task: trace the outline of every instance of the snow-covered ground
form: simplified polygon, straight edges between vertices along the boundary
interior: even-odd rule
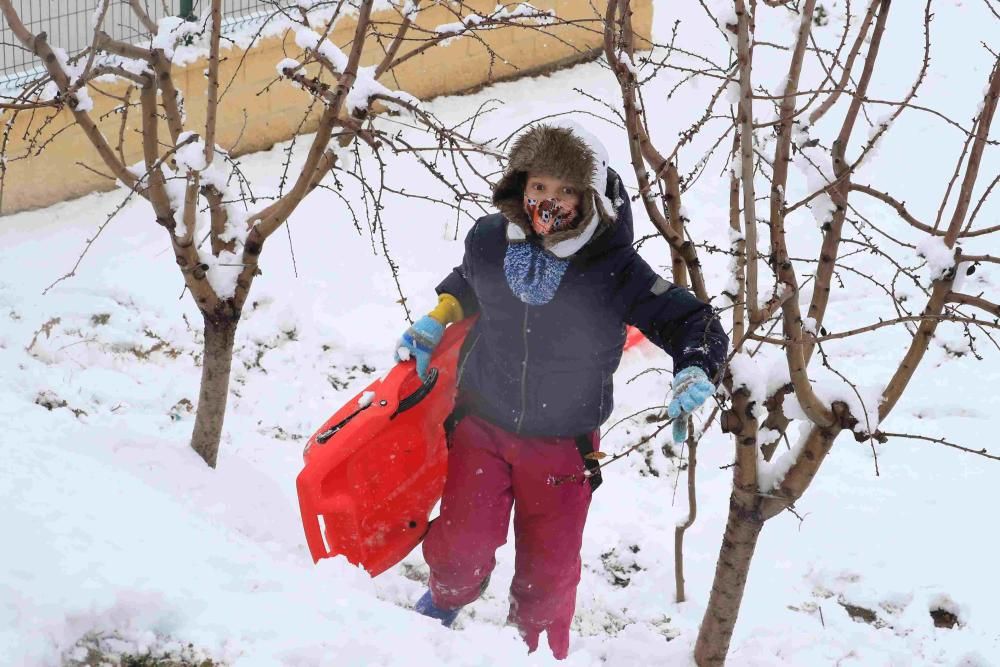
[[[268,246],[238,335],[229,411],[217,470],[209,470],[188,447],[199,377],[200,317],[183,288],[164,235],[142,203],[130,202],[104,231],[74,276],[42,296],[43,289],[71,268],[85,243],[125,196],[120,190],[0,219],[0,410],[5,428],[0,441],[0,665],[79,664],[93,647],[105,652],[205,657],[236,665],[548,665],[544,652],[528,657],[514,629],[503,626],[513,546],[502,547],[490,590],[449,631],[407,609],[423,590],[427,570],[418,551],[374,581],[339,557],[313,566],[302,536],[294,490],[304,440],[333,410],[391,365],[392,344],[406,324],[378,237],[356,229],[337,196],[316,190]],[[998,464],[923,442],[897,439],[878,447],[878,477],[870,447],[842,437],[797,510],[767,523],[757,551],[729,658],[732,665],[1000,665],[1000,590],[996,581]],[[674,603],[672,528],[688,513],[678,459],[660,454],[660,442],[609,467],[588,521],[570,665],[687,664],[710,586],[729,499],[731,442],[716,430],[707,436],[699,451],[699,517],[686,539],[687,603]],[[980,447],[995,443],[1000,354],[983,339],[976,362],[957,328],[938,336],[912,387],[884,427]],[[476,126],[477,137],[502,137],[542,115],[578,109],[607,118],[608,112],[573,89],[613,102],[618,92],[609,72],[593,62],[546,77],[493,86],[475,95],[436,99],[427,107],[446,122],[458,122],[485,103],[497,108]],[[891,132],[865,176],[931,219],[960,147],[960,134],[931,116],[914,114]],[[991,63],[978,45],[996,24],[979,2],[947,2],[936,8],[933,71],[920,101],[969,122]],[[454,215],[429,202],[389,198],[384,202],[385,237],[411,308],[416,314],[433,305],[433,286],[460,258]],[[886,100],[905,92],[918,64],[922,10],[895,2],[887,33],[886,73],[876,79]],[[903,337],[887,332],[829,347],[831,358],[865,387],[882,387],[902,352]],[[650,366],[669,369],[669,359],[657,350],[629,352],[617,377],[617,412],[611,421],[666,400],[669,373],[639,373]],[[727,180],[709,169],[684,200],[696,238],[727,246]],[[664,93],[648,97],[655,138],[669,145],[716,86],[696,83],[666,101]],[[850,290],[835,293],[827,327],[838,330],[872,322],[880,315],[880,295],[846,278]],[[259,192],[274,189],[284,154],[282,146],[240,160]],[[591,114],[576,117],[601,137],[626,181],[633,183],[621,130]],[[420,170],[401,157],[390,165],[389,178],[411,191],[442,193]],[[602,449],[616,452],[653,427],[630,421],[607,432]],[[799,250],[813,253],[819,236],[808,212],[790,222]],[[691,2],[688,44],[722,40]],[[710,286],[725,284],[726,258],[703,255]],[[950,609],[961,621],[954,629],[935,628],[930,609]],[[662,242],[650,241],[641,252],[664,269],[670,260]],[[866,214],[904,237],[908,234],[882,209],[866,205]],[[660,36],[669,35],[675,3],[663,3],[656,18]],[[996,275],[980,270],[975,291],[996,289]],[[847,605],[873,611],[875,622],[852,620]],[[637,236],[653,230],[636,204]],[[999,169],[993,155],[982,170],[987,182]],[[983,226],[996,223],[997,207],[983,213]],[[704,143],[682,154],[690,167]],[[859,257],[858,270],[877,270]]]

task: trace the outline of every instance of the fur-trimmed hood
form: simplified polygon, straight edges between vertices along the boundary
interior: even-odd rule
[[[537,237],[523,208],[523,196],[528,174],[533,173],[543,174],[569,182],[581,193],[580,222],[573,228],[553,233],[541,239],[542,247],[560,257],[569,257],[586,245],[589,240],[615,224],[615,208],[606,195],[608,174],[607,152],[599,141],[576,124],[564,122],[534,125],[518,137],[510,150],[507,169],[494,189],[492,202],[508,221],[508,241],[518,242]]]

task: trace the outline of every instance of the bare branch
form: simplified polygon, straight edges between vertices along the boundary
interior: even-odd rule
[[[173,143],[177,143],[183,130],[182,120],[183,116],[180,106],[180,94],[174,85],[172,73],[172,64],[165,56],[161,49],[156,49],[151,52],[150,61],[157,78],[160,89],[160,97],[165,113],[168,129]]]
[[[750,20],[744,0],[735,0],[735,8],[737,19],[737,60],[739,64],[740,100],[738,111],[740,150],[740,178],[743,195],[744,233],[746,240],[746,296],[751,321],[755,318],[758,311],[758,255],[757,240],[756,199],[754,187],[754,173],[752,63],[752,48],[750,36]]]
[[[883,393],[879,408],[879,420],[883,421],[898,401],[924,356],[938,324],[937,318],[942,313],[951,291],[953,277],[946,275],[934,282],[932,293],[924,312],[927,317],[921,323],[907,352]],[[992,70],[982,109],[976,124],[976,137],[971,150],[956,208],[944,239],[946,246],[953,248],[963,225],[985,146],[1000,95],[1000,57],[998,57]]]
[[[815,344],[834,340],[843,339],[876,331],[884,328],[901,324],[933,320],[939,322],[949,322],[1000,329],[1000,324],[993,322],[947,314],[932,316],[923,314],[919,315],[905,316],[884,320],[868,325],[840,332],[830,333],[820,336],[812,336],[805,340],[795,341],[750,333],[746,338],[778,346]],[[948,302],[965,303],[956,299]],[[977,304],[968,302],[970,306]]]
[[[764,499],[761,508],[761,513],[765,519],[776,515],[794,504],[802,495],[811,483],[840,432],[839,423],[850,416],[844,403],[835,403],[833,407],[836,419],[836,423],[830,427],[822,427],[814,425],[807,435],[803,444],[803,450],[771,496]]]
[[[843,227],[846,216],[851,174],[857,166],[846,163],[846,150],[865,96],[873,74],[891,4],[891,0],[880,0],[880,6],[858,85],[845,116],[839,133],[833,145],[833,171],[837,183],[828,191],[835,206],[833,217],[825,232],[820,254],[820,263],[816,275],[816,285],[807,313],[818,325],[822,325],[829,300],[832,276],[837,262]],[[810,345],[803,349],[805,364],[809,363],[813,350]]]
[[[998,173],[990,183],[981,196],[977,204],[969,218],[968,222],[965,226],[961,235],[962,237],[971,236],[970,230],[983,206],[988,199],[993,190],[1000,182],[1000,173]]]
[[[814,125],[817,121],[829,111],[846,88],[856,59],[867,36],[877,8],[882,0],[871,0],[867,11],[863,19],[858,33],[844,64],[841,79],[837,83],[834,90],[810,115],[808,120],[810,125]]]
[[[897,101],[889,100],[874,99],[870,97],[866,97],[863,101],[867,104],[887,105],[898,109],[910,109],[932,115],[942,120],[961,132],[968,137],[973,135],[973,131],[968,129],[955,120],[947,116],[939,111],[925,106],[912,103],[910,94],[906,99]],[[987,140],[988,145],[995,145],[1000,144],[1000,141],[992,140]]]
[[[386,52],[382,61],[377,65],[373,76],[377,79],[382,76],[385,72],[390,70],[390,65],[394,61],[412,23],[412,18],[419,10],[419,6],[420,0],[412,0],[412,4],[408,6],[403,12],[403,20],[394,38]]]
[[[151,51],[123,42],[115,40],[106,33],[98,29],[95,44],[95,48],[106,51],[110,53],[134,60],[149,62],[151,58]]]
[[[105,75],[109,75],[127,80],[140,87],[147,83],[149,77],[130,72],[120,67],[103,65],[90,69],[87,74],[81,76],[73,87],[74,90],[79,90],[86,83]]]
[[[1000,257],[989,255],[970,255],[960,254],[957,263],[969,262],[996,263],[1000,263]]]
[[[99,38],[99,32],[103,25],[106,14],[110,5],[110,0],[98,0],[99,4],[98,6],[93,36],[89,50],[88,59],[83,69],[83,74],[78,82],[74,84],[74,88],[85,85],[85,82],[90,71],[97,53],[96,44]]]
[[[327,148],[343,104],[356,78],[365,36],[369,24],[373,0],[364,0],[361,5],[351,51],[346,66],[322,115],[305,163],[293,187],[281,198],[249,219],[247,224],[254,229],[261,243],[273,233],[283,223],[306,194],[316,186],[335,164],[335,158],[327,153]]]
[[[949,248],[954,246],[966,217],[969,206],[991,126],[1000,95],[1000,57],[995,61],[990,79],[990,83],[985,95],[982,109],[976,123],[976,129],[975,140],[972,145],[964,178],[960,189],[957,203],[947,232],[945,236],[945,242]]]
[[[115,208],[112,212],[108,214],[92,236],[87,238],[83,249],[70,270],[48,285],[41,293],[45,295],[62,282],[75,276],[78,269],[93,245],[99,238],[110,223],[127,204],[131,201],[132,197],[136,194],[136,190],[130,190],[126,196]]]
[[[876,435],[885,438],[900,438],[920,440],[942,445],[965,452],[981,456],[990,459],[1000,461],[1000,456],[991,454],[984,448],[977,450],[952,443],[942,438],[935,438],[924,436],[909,434],[885,432],[880,431]]]
[[[644,113],[636,92],[637,84],[634,67],[626,65],[622,58],[629,59],[625,48],[621,54],[615,39],[616,16],[621,16],[626,23],[630,18],[628,0],[610,0],[605,16],[604,49],[606,59],[617,79],[622,93],[632,166],[638,180],[641,199],[649,217],[671,248],[682,257],[690,274],[693,292],[701,299],[707,301],[708,296],[695,245],[683,239],[655,204],[651,192],[653,185],[645,165],[649,164],[655,171],[655,179],[666,179],[667,191],[671,192],[670,183],[677,179],[676,167],[660,154],[653,145],[644,128]],[[673,191],[676,198],[669,205],[675,208],[679,219],[679,187],[675,186]],[[668,175],[672,169],[675,175]]]
[[[1000,317],[1000,304],[991,302],[981,297],[955,292],[951,292],[946,299],[946,303],[955,303],[972,306],[980,309],[996,317]],[[985,326],[991,326],[985,323],[979,323]],[[993,324],[993,325],[1000,329],[1000,325]]]
[[[21,111],[25,111],[48,108],[62,108],[63,102],[59,100],[50,100],[46,101],[39,101],[19,103],[10,103],[0,102],[0,110]]]
[[[151,84],[142,88],[140,95],[142,114],[142,144],[144,163],[146,172],[144,179],[147,184],[147,197],[152,205],[159,224],[165,227],[173,233],[176,223],[174,219],[169,197],[166,190],[164,177],[158,153],[159,148],[158,133],[158,118],[156,110],[156,89]]]
[[[674,542],[675,578],[676,602],[680,603],[684,602],[686,598],[683,565],[683,542],[686,531],[693,525],[697,518],[696,472],[697,468],[697,457],[698,439],[694,437],[688,437],[688,448],[687,481],[688,515],[686,520],[675,527]]]
[[[552,14],[541,12],[537,15],[522,17],[505,17],[495,12],[489,15],[478,15],[479,21],[462,21],[463,27],[453,31],[429,33],[427,37],[423,38],[420,46],[392,59],[388,64],[379,64],[383,71],[388,71],[438,45],[442,42],[467,36],[474,35],[477,31],[494,29],[506,26],[525,26],[526,22],[537,21],[540,17],[551,21]],[[561,21],[562,24],[573,24],[579,22],[573,21]],[[428,32],[421,27],[422,32]],[[585,21],[593,21],[591,18]],[[502,8],[502,4],[497,6]]]
[[[860,192],[868,195],[890,206],[895,209],[901,218],[917,229],[930,234],[934,234],[937,232],[932,227],[916,219],[905,207],[905,203],[892,198],[888,193],[880,191],[870,186],[854,183],[850,183],[850,190]],[[945,235],[941,231],[939,235]]]
[[[221,33],[222,14],[221,10],[222,0],[212,0],[210,16],[211,26],[210,49],[208,61],[208,71],[206,121],[204,141],[205,145],[204,152],[206,166],[211,166],[215,156],[215,141],[218,106],[219,84],[219,45]]]
[[[41,60],[60,91],[68,91],[71,84],[58,59],[47,42],[45,32],[35,36],[29,32],[12,6],[10,0],[0,0],[0,9],[6,19],[11,31],[20,42]],[[82,111],[78,108],[79,102],[75,95],[70,95],[67,104],[78,125],[94,146],[102,159],[115,176],[129,188],[135,188],[136,184],[134,177],[119,160],[99,129],[86,111]]]
[[[745,237],[742,232],[740,220],[740,180],[732,170],[729,175],[730,186],[729,209],[729,219],[731,232],[734,240],[732,244],[735,255],[732,267],[736,283],[736,293],[727,295],[734,304],[733,313],[733,350],[739,350],[746,331],[745,309],[742,305],[746,298],[746,244]],[[739,138],[737,134],[734,138],[731,159],[739,152]]]
[[[145,10],[140,0],[127,0],[133,12],[143,26],[149,34],[156,34],[158,29],[157,25],[149,16]]]

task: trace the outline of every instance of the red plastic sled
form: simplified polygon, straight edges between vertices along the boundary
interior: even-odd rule
[[[375,576],[401,561],[421,541],[427,529],[429,515],[442,494],[446,475],[447,455],[443,422],[454,407],[457,359],[461,345],[475,318],[468,318],[449,327],[433,355],[427,381],[420,382],[413,362],[400,363],[337,411],[309,440],[304,451],[305,466],[297,478],[298,499],[306,538],[313,560],[342,554]],[[625,349],[644,339],[640,331],[629,328]]]

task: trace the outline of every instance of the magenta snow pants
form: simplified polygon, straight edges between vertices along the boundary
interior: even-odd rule
[[[591,499],[591,485],[582,477],[586,466],[573,437],[523,437],[508,432],[472,415],[461,420],[452,434],[447,476],[439,518],[434,521],[423,543],[423,553],[431,571],[429,584],[434,604],[442,609],[455,609],[476,600],[495,565],[495,550],[506,542],[511,511],[514,505],[515,571],[510,590],[510,611],[508,621],[516,626],[532,652],[537,648],[541,631],[545,630],[554,657],[561,659],[568,655],[570,625],[575,611],[576,589],[580,579],[582,535]],[[595,452],[598,447],[598,432],[590,435]]]

